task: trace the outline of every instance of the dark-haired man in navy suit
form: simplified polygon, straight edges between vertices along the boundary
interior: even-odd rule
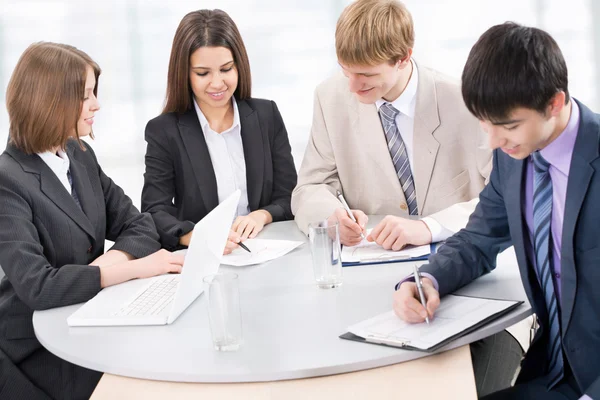
[[[406,321],[417,323],[434,314],[441,296],[454,291],[495,268],[497,254],[510,246],[514,246],[525,290],[540,323],[540,327],[524,360],[516,386],[489,395],[485,399],[600,399],[600,117],[569,95],[566,63],[558,46],[549,34],[541,30],[506,22],[491,28],[482,35],[471,51],[462,75],[462,91],[467,108],[481,121],[494,151],[494,163],[490,182],[480,194],[480,202],[465,228],[447,240],[446,245],[421,268],[427,297],[427,311],[421,305],[412,279],[405,279],[394,294],[396,313]]]

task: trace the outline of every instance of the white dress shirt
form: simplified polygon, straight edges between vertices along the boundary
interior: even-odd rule
[[[412,67],[412,74],[406,87],[399,97],[391,102],[381,99],[376,101],[377,111],[385,103],[389,103],[399,111],[395,119],[396,124],[406,147],[407,152],[411,169],[413,171],[414,142],[413,138],[414,134],[414,126],[416,99],[418,83],[418,69],[411,59]],[[432,235],[432,242],[437,242],[442,241],[451,236],[454,232],[442,226],[439,222],[432,218],[425,217],[421,220],[427,225]]]
[[[246,215],[250,213],[247,191],[246,166],[242,140],[241,135],[241,127],[238,108],[235,99],[232,97],[234,113],[234,118],[232,126],[220,134],[211,129],[208,121],[194,99],[194,104],[205,139],[211,159],[216,179],[219,204],[223,201],[236,190],[241,190],[241,195],[236,213],[236,217]]]
[[[58,150],[57,154],[53,153],[49,151],[42,153],[36,153],[48,166],[55,174],[63,185],[67,191],[71,196],[72,192],[72,188],[69,182],[67,175],[70,166],[70,162],[68,157],[66,153],[62,150]]]

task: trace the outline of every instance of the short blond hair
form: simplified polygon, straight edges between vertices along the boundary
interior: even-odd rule
[[[348,65],[362,65],[373,66],[386,62],[395,63],[408,55],[408,51],[414,47],[414,29],[412,16],[403,3],[396,0],[358,0],[345,8],[337,22],[335,37],[337,58],[342,63]]]

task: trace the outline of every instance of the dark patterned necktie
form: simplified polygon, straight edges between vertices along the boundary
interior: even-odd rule
[[[410,215],[418,215],[418,211],[415,186],[410,166],[409,159],[405,144],[401,136],[396,123],[396,116],[400,112],[389,103],[384,103],[379,110],[380,117],[384,130],[389,150],[395,169],[398,178],[401,184],[405,197]]]
[[[551,239],[552,201],[553,194],[551,178],[549,172],[549,164],[537,150],[532,155],[534,166],[533,222],[534,230],[534,243],[537,273],[540,281],[548,314],[548,331],[549,335],[548,348],[548,375],[550,379],[550,389],[564,376],[564,365],[557,298],[555,292],[551,259]]]

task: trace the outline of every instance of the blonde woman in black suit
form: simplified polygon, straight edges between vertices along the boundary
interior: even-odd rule
[[[160,249],[159,238],[151,217],[138,211],[120,187],[104,174],[91,148],[79,138],[91,135],[94,117],[100,106],[96,97],[100,68],[88,55],[68,45],[50,43],[37,43],[30,46],[20,58],[7,88],[7,105],[10,122],[8,147],[0,156],[0,264],[6,275],[0,283],[0,399],[88,399],[102,374],[73,365],[51,354],[36,339],[32,324],[33,311],[74,304],[89,300],[103,288],[132,279],[148,277],[181,270],[183,257]],[[104,254],[105,239],[116,242],[110,250]]]
[[[279,111],[273,101],[251,98],[251,79],[248,57],[240,34],[235,24],[225,12],[218,10],[202,10],[188,13],[180,23],[174,38],[169,66],[166,103],[162,114],[147,124],[145,136],[147,142],[145,182],[142,194],[142,210],[151,213],[165,248],[174,249],[189,244],[193,226],[232,192],[239,188],[242,193],[226,253],[237,247],[237,242],[257,235],[269,222],[292,219],[290,200],[297,177],[287,133]]]

